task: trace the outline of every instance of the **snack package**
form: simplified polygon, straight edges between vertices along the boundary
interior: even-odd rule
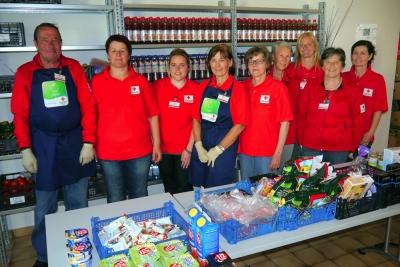
[[[285,164],[282,171],[282,176],[293,175],[296,177],[305,175],[306,177],[310,174],[313,162],[313,157],[311,156],[308,156],[304,157],[299,157],[296,159],[291,160],[286,163]]]
[[[187,249],[185,245],[179,240],[171,240],[169,241],[163,242],[156,245],[156,247],[159,253],[160,253],[160,257],[164,258],[175,257],[183,254],[186,253]]]
[[[296,190],[297,184],[297,179],[292,172],[282,179],[279,180],[273,187],[267,196],[271,201],[272,203],[276,204],[280,203],[281,198],[285,197],[288,194]]]
[[[161,266],[173,266],[192,267],[199,267],[199,263],[194,258],[191,254],[187,253],[181,255],[180,256],[168,258],[160,258],[159,263],[160,261]]]
[[[119,254],[103,259],[99,261],[99,267],[111,267],[118,266],[133,267],[133,265],[130,259],[124,254]]]
[[[313,188],[318,184],[324,180],[324,177],[326,177],[328,172],[328,166],[325,162],[320,169],[313,175],[307,178],[308,179],[303,179],[300,181],[298,181],[298,191],[308,190]]]
[[[138,265],[148,263],[153,263],[157,261],[160,257],[160,254],[153,243],[145,243],[140,245],[134,246],[133,247],[129,249],[129,254],[131,258],[134,265]]]

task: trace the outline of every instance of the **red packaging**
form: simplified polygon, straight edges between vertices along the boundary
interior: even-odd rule
[[[235,267],[237,266],[225,251],[214,254],[211,254],[207,256],[208,263],[208,267]]]

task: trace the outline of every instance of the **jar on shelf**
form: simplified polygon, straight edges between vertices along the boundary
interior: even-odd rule
[[[378,169],[383,170],[383,153],[381,152],[378,153],[378,158],[377,167]]]

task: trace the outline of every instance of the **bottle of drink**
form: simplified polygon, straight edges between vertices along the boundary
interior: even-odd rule
[[[296,40],[299,39],[299,38],[302,33],[302,26],[301,21],[302,20],[298,19],[296,25]]]
[[[224,18],[217,18],[217,42],[221,43],[224,42]]]
[[[141,43],[140,32],[140,27],[139,22],[137,17],[136,16],[132,18],[131,19],[132,30],[132,34],[131,36],[133,44],[137,44]]]
[[[276,39],[274,40],[282,40],[282,21],[281,19],[277,19],[276,22]]]
[[[270,23],[271,23],[269,19],[265,19],[264,22],[264,27],[265,31],[264,36],[265,34],[265,40],[266,42],[270,42],[271,38],[271,28]]]
[[[149,17],[147,20],[148,26],[148,43],[156,43],[156,32],[153,17]]]
[[[198,25],[196,23],[196,18],[193,17],[189,19],[190,31],[190,32],[191,37],[190,38],[192,43],[197,43],[198,41]]]
[[[170,42],[173,43],[177,43],[178,39],[177,34],[177,27],[176,23],[177,23],[176,19],[173,17],[171,17],[170,20]]]
[[[148,32],[148,22],[146,18],[145,17],[141,17],[139,21],[140,23],[140,31],[141,43],[145,44],[149,43]]]
[[[315,36],[318,41],[319,39],[319,37],[318,24],[315,18],[313,21],[312,28],[312,32],[314,36]]]
[[[205,20],[201,18],[197,18],[196,21],[198,27],[197,28],[197,42],[202,43],[206,42],[205,41],[205,28],[204,23],[205,25]]]
[[[306,27],[307,29],[306,25],[305,20],[301,20],[300,25],[300,34],[302,34],[306,32]]]
[[[170,57],[169,55],[165,55],[164,57],[165,61],[165,67],[167,75],[167,77],[170,70],[169,67]]]
[[[275,42],[277,39],[277,27],[276,23],[277,23],[275,19],[272,19],[271,22],[271,40],[269,40]]]
[[[194,54],[193,57],[193,66],[192,71],[193,75],[192,76],[194,80],[196,80],[200,78],[200,59],[198,54]]]
[[[184,41],[185,36],[184,33],[183,26],[183,22],[181,17],[178,17],[176,20],[177,37],[177,42],[179,43],[183,43]]]
[[[225,18],[224,21],[224,42],[230,42],[231,40],[231,20],[229,18]]]
[[[243,19],[239,18],[237,18],[237,42],[242,42],[243,24]]]
[[[184,40],[182,40],[186,43],[190,43],[192,42],[191,35],[191,31],[190,27],[189,18],[187,17],[185,17],[183,21],[184,36]]]
[[[254,19],[250,18],[248,20],[248,26],[247,24],[248,28],[247,27],[248,31],[248,35],[247,42],[251,42],[254,41],[254,30],[255,26]]]
[[[249,22],[248,19],[244,18],[242,19],[243,23],[242,38],[243,43],[244,42],[248,42],[249,38],[249,34],[248,29],[249,31],[249,25],[248,27]]]
[[[264,28],[263,19],[259,18],[261,19],[257,19],[257,28],[258,26],[257,32],[257,36],[258,36],[256,40],[258,42],[263,42],[265,38],[264,35]]]
[[[247,77],[249,76],[246,64],[245,63],[245,53],[241,53],[241,65],[242,73],[242,77]]]
[[[289,31],[288,20],[284,19],[282,21],[282,40],[289,41]]]
[[[199,58],[200,68],[200,78],[202,79],[206,79],[208,77],[206,67],[206,63],[207,55],[205,54],[201,54]]]
[[[289,42],[293,42],[294,41],[293,34],[293,23],[291,19],[288,19],[287,22],[287,33],[288,37],[287,37]]]
[[[238,77],[242,77],[241,74],[242,76],[241,69],[241,63],[242,65],[241,61],[242,63],[241,57],[241,53],[237,53],[237,58],[238,58],[236,62],[236,76]]]
[[[306,32],[311,32],[312,33],[313,28],[311,20],[308,20],[305,29],[306,27]]]
[[[164,78],[168,76],[168,74],[166,70],[166,61],[165,56],[159,56],[158,58],[159,74],[160,76],[159,77],[160,79]]]
[[[160,17],[156,17],[154,20],[154,21],[155,32],[156,38],[155,42],[159,44],[162,43],[163,43],[163,39],[162,30],[161,20]]]
[[[209,42],[216,43],[218,39],[218,37],[217,22],[216,18],[211,18],[210,22],[211,36],[211,41]]]
[[[132,31],[131,20],[129,16],[125,16],[127,17],[124,17],[125,36],[127,37],[129,41],[132,41]]]
[[[151,63],[152,61],[150,57],[151,56],[146,55],[145,57],[144,55],[145,72],[145,76],[149,82],[150,82],[154,81],[152,79],[152,67]]]
[[[158,57],[159,56],[153,55],[151,60],[152,76],[152,81],[157,81],[155,80],[159,79],[159,67],[158,62],[159,64]]]
[[[162,43],[167,44],[165,43],[170,43],[170,20],[166,17],[165,17],[161,20],[162,30]]]
[[[211,32],[211,20],[209,18],[205,18],[204,23],[204,32],[205,42],[208,43],[212,41]]]

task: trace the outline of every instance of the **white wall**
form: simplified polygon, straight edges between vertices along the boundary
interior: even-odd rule
[[[378,24],[377,48],[379,52],[372,68],[384,76],[387,84],[389,105],[391,106],[395,64],[397,51],[397,37],[400,30],[400,20],[396,20],[400,6],[400,0],[384,0],[380,1],[368,0],[355,0],[352,8],[337,36],[334,45],[342,47],[348,54],[354,41],[356,25],[361,23]],[[56,23],[60,28],[63,40],[63,45],[103,45],[107,39],[106,20],[104,15],[66,14],[0,14],[0,22],[24,22],[27,46],[33,46],[33,31],[36,25],[42,22],[49,22]],[[269,0],[237,0],[237,6],[292,8],[301,8],[307,3],[310,8],[317,9],[319,0],[287,0],[283,1]],[[23,53],[0,53],[0,59],[6,63],[14,72],[20,65],[31,59],[35,53],[27,52]],[[373,147],[375,151],[381,151],[387,144],[387,140],[390,117],[390,112],[383,117],[376,135],[376,141]],[[106,59],[105,51],[70,51],[63,54],[74,58],[83,63],[89,63],[92,57]],[[33,225],[33,216],[32,212],[7,217],[9,228],[13,229]],[[215,17],[217,14],[191,13],[152,13],[128,12],[124,15],[135,16],[203,16]],[[351,0],[326,0],[327,11],[326,20],[328,21],[332,10],[335,5],[339,10],[339,14],[343,14]],[[0,161],[0,173],[16,172],[22,170],[21,160]],[[9,99],[0,99],[0,121],[13,119],[9,111]],[[138,55],[155,54],[167,54],[172,49],[152,50],[143,50],[134,49],[133,53]],[[62,0],[63,4],[104,4],[103,0]],[[193,0],[186,0],[184,5],[218,5],[218,0],[204,0],[200,2]],[[151,4],[166,4],[163,0],[124,0],[125,3]],[[192,48],[186,50],[190,53],[206,53],[207,48]],[[5,75],[13,73],[0,62],[0,75]],[[258,15],[244,14],[239,17],[284,17],[286,16]],[[151,189],[150,194],[160,193],[162,190],[159,185],[155,190]],[[171,0],[167,4],[182,4],[181,0]],[[101,201],[97,201],[90,204],[95,205],[106,203]],[[346,71],[351,64],[348,58]],[[224,2],[229,5],[229,1]]]

